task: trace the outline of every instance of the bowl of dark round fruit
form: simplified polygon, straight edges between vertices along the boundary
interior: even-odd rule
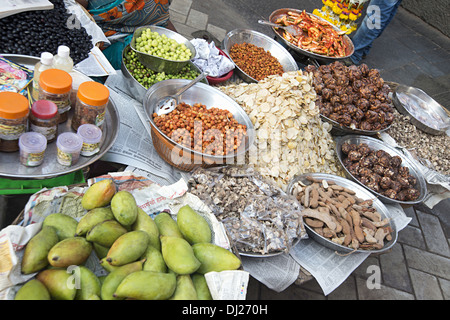
[[[136,100],[142,101],[147,90],[154,84],[160,81],[170,79],[195,79],[201,72],[195,64],[191,62],[191,61],[178,72],[174,74],[168,74],[164,72],[156,72],[144,66],[139,60],[135,52],[128,46],[123,51],[121,69],[123,75],[129,91]],[[204,77],[201,82],[208,84],[209,83]]]
[[[336,152],[339,160],[348,178],[353,180],[373,193],[384,203],[396,203],[406,205],[411,205],[419,203],[423,201],[427,193],[426,182],[418,167],[407,157],[401,152],[378,139],[369,136],[349,135],[336,138]]]

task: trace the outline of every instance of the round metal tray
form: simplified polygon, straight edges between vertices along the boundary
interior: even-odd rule
[[[435,135],[440,135],[445,133],[450,127],[450,118],[441,105],[433,99],[422,90],[417,88],[403,85],[398,85],[393,94],[393,102],[398,111],[404,115],[410,117],[410,122],[424,132]],[[409,99],[412,99],[412,103],[416,102],[419,109],[418,112],[422,116],[427,118],[423,121],[412,112],[407,104],[402,103],[399,96],[404,95]],[[430,123],[436,124],[436,127],[430,127]]]
[[[107,106],[107,111],[105,117],[105,123],[103,129],[100,151],[96,154],[90,157],[80,156],[78,162],[72,166],[68,167],[59,164],[56,157],[57,153],[56,140],[48,145],[45,154],[44,160],[41,165],[34,167],[28,167],[21,164],[19,160],[19,151],[13,152],[0,152],[0,176],[9,178],[30,179],[45,179],[62,175],[76,171],[85,167],[100,159],[112,146],[117,138],[119,125],[119,116],[116,107],[111,97]],[[36,57],[12,54],[2,54],[3,57],[33,70],[35,65],[40,59]],[[58,134],[69,131],[74,132],[71,126],[71,121],[73,109],[69,110],[69,119],[58,126]]]
[[[343,38],[344,42],[348,45],[346,56],[342,57],[330,57],[314,53],[300,48],[292,44],[288,41],[284,39],[280,33],[273,26],[272,29],[278,39],[281,39],[282,42],[290,48],[299,53],[307,56],[325,62],[331,62],[345,59],[349,57],[353,54],[354,50],[354,46],[351,40],[348,35],[344,35]],[[281,8],[273,11],[269,17],[269,21],[275,24],[277,19],[281,16],[286,14],[290,11],[300,14],[303,10],[294,9],[288,8]],[[314,15],[317,18],[325,22],[331,26],[335,30],[339,32],[341,31],[339,28],[322,18]],[[310,13],[306,13],[309,15],[313,15]]]
[[[382,141],[371,137],[351,135],[336,138],[336,151],[339,161],[345,172],[346,176],[371,192],[384,203],[407,205],[417,204],[423,201],[427,193],[427,187],[425,179],[416,165],[401,152]],[[401,201],[392,199],[374,191],[366,186],[350,173],[343,163],[344,157],[342,150],[342,145],[346,142],[353,144],[365,143],[373,150],[384,150],[392,156],[399,156],[402,160],[401,166],[405,166],[408,167],[410,174],[416,178],[417,180],[416,188],[419,190],[420,194],[419,198],[413,201]]]
[[[296,176],[291,180],[287,188],[288,194],[292,194],[294,186],[296,182],[301,182],[306,185],[311,184],[311,181],[306,178],[311,177],[320,180],[332,181],[341,186],[345,187],[354,191],[356,196],[364,200],[373,200],[373,207],[381,214],[382,218],[392,218],[389,211],[383,203],[367,190],[354,182],[342,177],[334,175],[322,173],[309,173]],[[380,253],[390,249],[397,241],[398,232],[394,223],[390,222],[390,226],[392,230],[392,238],[390,241],[386,241],[382,249],[376,249],[372,250],[360,249],[355,250],[352,248],[341,245],[331,241],[315,232],[314,230],[305,223],[305,227],[308,234],[312,239],[326,247],[335,251],[348,253],[351,252]]]

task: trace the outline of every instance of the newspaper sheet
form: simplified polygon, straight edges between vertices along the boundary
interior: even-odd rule
[[[232,249],[223,226],[207,206],[197,197],[187,192],[187,186],[182,178],[172,185],[160,186],[147,178],[130,172],[114,172],[90,179],[87,187],[70,187],[66,186],[49,189],[45,188],[39,192],[31,196],[24,210],[24,219],[21,225],[11,225],[0,231],[0,300],[13,299],[21,285],[37,274],[23,275],[20,270],[21,261],[25,246],[32,237],[39,232],[45,217],[52,213],[58,212],[66,214],[78,220],[87,212],[81,205],[81,197],[91,184],[104,179],[113,179],[118,190],[126,190],[132,193],[139,207],[152,217],[163,211],[168,212],[175,219],[179,208],[186,204],[190,206],[206,219],[211,228],[213,243],[227,249]],[[213,297],[220,299],[245,299],[248,281],[248,272],[236,269],[234,273],[218,272],[209,276],[210,280],[214,287],[210,289]],[[108,273],[102,268],[96,255],[93,251],[85,265],[99,277]]]

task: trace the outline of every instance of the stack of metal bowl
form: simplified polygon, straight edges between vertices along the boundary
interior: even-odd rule
[[[258,81],[246,73],[238,66],[236,64],[230,56],[230,51],[233,45],[245,43],[252,44],[258,47],[260,47],[267,51],[281,63],[284,72],[295,71],[299,69],[295,60],[289,52],[280,44],[278,42],[263,34],[252,30],[244,29],[236,29],[229,32],[225,37],[223,41],[223,50],[235,65],[236,72],[245,82],[258,82]]]

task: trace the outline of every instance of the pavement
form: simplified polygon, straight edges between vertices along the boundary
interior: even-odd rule
[[[335,290],[326,297],[315,279],[299,284],[295,283],[282,292],[275,292],[253,278],[250,279],[247,296],[249,300],[382,300],[450,300],[450,251],[449,247],[450,231],[450,198],[442,201],[431,210],[423,205],[412,206],[404,209],[406,215],[412,218],[412,222],[399,233],[397,242],[389,252],[378,255],[371,255]],[[420,88],[444,106],[450,109],[450,39],[413,14],[400,7],[395,17],[383,33],[374,43],[371,51],[363,61],[371,68],[379,69],[383,79]],[[272,28],[258,24],[257,20],[262,18],[267,19],[274,10],[281,8],[305,9],[309,12],[321,6],[321,0],[301,1],[287,0],[271,1],[249,0],[173,0],[171,4],[171,18],[178,32],[190,39],[198,37],[206,31],[211,35],[211,39],[220,44],[229,31],[239,28],[251,29],[273,37]],[[367,283],[371,274],[369,266],[377,265],[381,271],[381,284],[379,289],[371,289]]]

